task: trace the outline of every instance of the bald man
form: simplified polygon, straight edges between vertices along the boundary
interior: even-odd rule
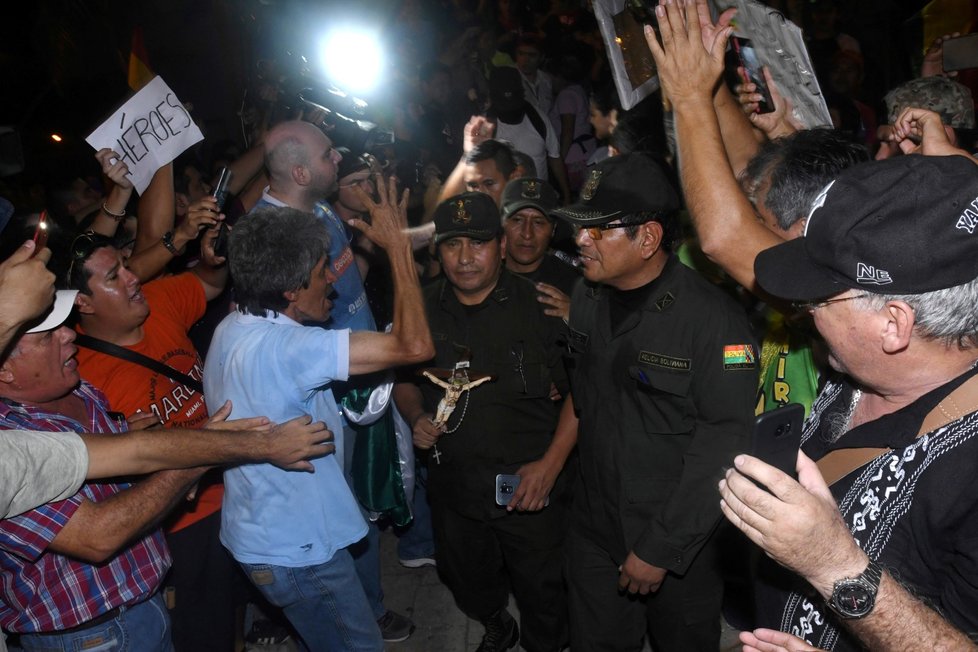
[[[353,233],[325,199],[338,190],[337,173],[342,156],[333,146],[331,139],[316,126],[305,121],[288,121],[275,126],[266,136],[264,158],[270,183],[252,212],[264,206],[286,206],[316,215],[326,224],[330,239],[328,259],[334,293],[329,297],[333,304],[328,323],[323,325],[330,329],[350,329],[356,331],[376,331],[377,327],[368,303],[362,278],[351,248]],[[380,580],[379,530],[375,522],[368,520],[368,536],[351,549],[364,590],[386,643],[406,640],[414,630],[414,623],[408,618],[385,608]],[[336,435],[337,457],[352,488],[351,461],[357,432],[345,422],[344,433]],[[341,402],[342,392],[333,387],[337,400]]]

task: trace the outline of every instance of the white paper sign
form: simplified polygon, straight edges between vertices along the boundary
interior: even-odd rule
[[[137,192],[142,194],[159,168],[172,161],[185,150],[203,139],[203,135],[175,94],[160,77],[156,76],[91,134],[85,140],[96,149],[109,148],[118,153],[129,169],[131,179]]]

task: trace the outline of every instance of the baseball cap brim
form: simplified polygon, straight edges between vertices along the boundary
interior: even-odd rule
[[[827,273],[824,267],[816,265],[807,253],[805,237],[800,237],[760,252],[755,260],[754,271],[758,283],[768,294],[784,299],[797,301],[818,299],[841,293],[851,287]]]
[[[28,333],[36,333],[51,330],[60,326],[68,317],[71,313],[78,290],[58,290],[51,308],[40,323],[26,331]]]
[[[498,231],[492,232],[481,230],[454,230],[435,235],[434,242],[436,245],[445,240],[457,237],[466,237],[477,240],[486,241],[493,239],[498,235]]]
[[[551,215],[558,218],[576,225],[585,226],[590,226],[604,224],[624,214],[622,210],[610,211],[600,211],[587,204],[578,203],[551,211]]]
[[[548,213],[547,209],[542,206],[539,202],[532,200],[522,200],[505,205],[502,214],[502,219],[504,220],[521,210],[528,208],[536,209],[550,220],[554,220],[553,212]]]

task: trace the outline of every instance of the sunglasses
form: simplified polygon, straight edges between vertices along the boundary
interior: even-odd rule
[[[104,247],[114,247],[113,239],[89,230],[80,234],[73,240],[69,250],[71,259],[67,270],[66,279],[68,287],[74,288],[72,279],[76,264],[83,264],[92,254],[95,250]]]
[[[582,230],[587,233],[591,240],[597,241],[603,239],[603,232],[609,230],[625,228],[632,226],[637,226],[637,224],[628,224],[616,223],[614,224],[605,224],[594,226],[583,227],[574,225],[574,231],[575,238]]]

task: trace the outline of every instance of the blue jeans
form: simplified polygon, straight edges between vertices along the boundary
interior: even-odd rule
[[[79,649],[88,652],[118,652],[138,650],[142,652],[173,652],[169,617],[162,597],[158,593],[150,599],[138,604],[121,608],[117,617],[98,625],[64,634],[22,634],[20,645],[26,652],[74,652]]]
[[[252,582],[271,603],[283,609],[285,615],[301,637],[307,649],[315,651],[383,652],[384,646],[380,630],[369,606],[349,552],[345,549],[337,552],[331,560],[320,565],[293,568],[266,564],[240,564]]]
[[[370,520],[369,514],[358,501],[361,513],[368,526],[367,535],[361,540],[350,546],[349,550],[354,560],[357,574],[361,582],[369,604],[375,618],[379,620],[387,611],[383,603],[384,597],[381,580],[380,555],[380,531],[378,523]],[[344,425],[344,475],[351,491],[355,494],[352,473],[352,462],[357,433],[351,427]]]
[[[411,523],[403,528],[398,528],[397,533],[398,537],[397,550],[399,559],[406,560],[424,558],[435,558],[435,549],[431,518],[431,511],[427,497],[426,488],[428,472],[427,467],[422,464],[418,464],[416,473],[415,490],[412,505],[413,519]]]

